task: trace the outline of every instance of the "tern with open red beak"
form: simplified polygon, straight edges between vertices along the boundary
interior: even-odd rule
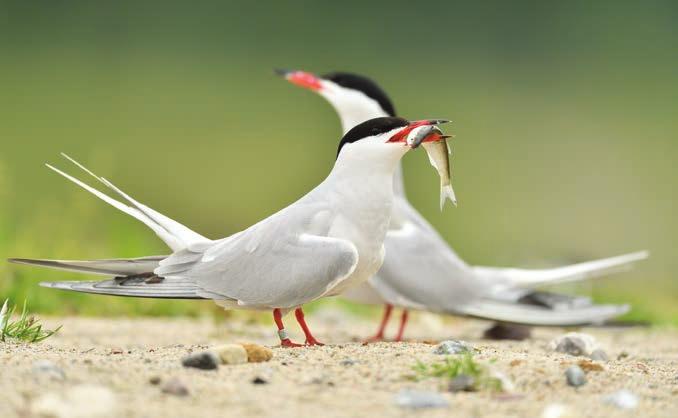
[[[283,324],[283,315],[293,310],[306,338],[305,345],[318,345],[304,319],[302,305],[323,297],[335,295],[364,282],[378,271],[384,258],[384,241],[392,213],[393,199],[393,174],[403,156],[413,147],[445,138],[439,129],[433,127],[446,121],[428,120],[412,122],[396,117],[379,117],[359,124],[348,131],[340,141],[335,164],[326,179],[296,202],[239,233],[217,240],[208,239],[133,199],[104,178],[98,176],[67,156],[71,162],[119,196],[118,200],[50,165],[48,167],[111,205],[141,221],[158,235],[174,253],[168,256],[153,256],[133,259],[77,260],[11,259],[11,262],[111,276],[109,280],[43,283],[45,287],[98,294],[158,298],[210,299],[227,308],[272,310],[281,344],[287,347],[300,346],[290,340]]]
[[[402,175],[400,165],[395,172],[393,182],[395,198],[391,220],[385,241],[386,257],[382,268],[367,284],[348,289],[343,296],[358,302],[373,304],[385,304],[384,316],[374,340],[381,340],[394,306],[403,307],[403,312],[396,340],[402,339],[409,308],[531,325],[562,326],[598,323],[626,312],[629,308],[624,305],[594,305],[588,298],[571,296],[535,290],[540,286],[587,279],[626,270],[635,262],[647,258],[648,253],[644,251],[557,268],[538,270],[471,266],[464,262],[438,233],[407,200]],[[381,116],[395,116],[396,112],[392,102],[382,88],[369,78],[351,73],[337,72],[319,76],[303,71],[275,70],[290,82],[323,96],[336,110],[344,133],[365,120]],[[427,149],[431,162],[440,173],[445,173],[445,160],[441,158],[447,149],[443,142],[435,142]],[[441,185],[445,183],[441,174]]]

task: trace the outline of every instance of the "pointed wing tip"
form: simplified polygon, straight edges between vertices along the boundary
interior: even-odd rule
[[[646,259],[650,257],[651,253],[649,250],[642,250],[635,253],[639,259]]]
[[[23,258],[19,258],[9,257],[11,258],[7,258],[6,260],[8,263],[19,264],[30,264],[30,259]]]

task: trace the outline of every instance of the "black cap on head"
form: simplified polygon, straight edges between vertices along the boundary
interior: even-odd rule
[[[361,92],[376,101],[387,114],[391,116],[395,116],[395,110],[391,101],[387,95],[375,82],[368,78],[360,75],[342,72],[334,72],[323,75],[322,78],[333,82],[343,87],[353,89]]]
[[[374,118],[357,125],[347,132],[342,138],[338,147],[337,156],[341,151],[342,147],[347,144],[356,142],[365,138],[385,133],[395,129],[409,125],[409,121],[405,119],[397,117],[382,117],[378,118]]]

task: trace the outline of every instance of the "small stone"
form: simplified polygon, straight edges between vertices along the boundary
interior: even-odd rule
[[[471,352],[473,348],[467,343],[463,341],[457,340],[446,340],[437,345],[432,353],[441,355],[458,354]]]
[[[613,405],[621,409],[635,409],[638,405],[638,397],[633,393],[625,389],[623,389],[616,392],[610,394],[604,397],[604,401],[609,404]]]
[[[37,360],[33,365],[33,372],[38,375],[46,377],[52,380],[64,381],[66,377],[64,371],[51,361],[47,360]]]
[[[243,343],[242,346],[245,350],[247,355],[247,361],[252,363],[265,362],[270,361],[273,356],[273,352],[271,349],[255,344],[247,343]]]
[[[448,387],[449,392],[457,392],[464,391],[468,392],[475,391],[475,379],[471,376],[464,374],[462,374],[455,377],[449,382]]]
[[[30,410],[30,416],[46,416],[56,418],[109,418],[120,416],[115,394],[109,389],[102,386],[81,384],[74,386],[61,393],[49,392],[41,395],[31,403]]]
[[[498,381],[498,390],[502,391],[507,393],[515,391],[515,386],[509,377],[505,374],[501,372],[493,369],[490,373],[490,376]]]
[[[586,376],[583,370],[578,366],[571,366],[566,370],[565,374],[567,381],[568,385],[575,387],[583,386],[586,382]]]
[[[407,389],[402,389],[395,397],[395,402],[399,407],[416,409],[427,408],[443,408],[448,406],[448,402],[446,398],[439,393],[435,392],[413,390]]]
[[[123,350],[120,348],[115,348],[111,349],[110,355],[111,354],[123,354]]]
[[[238,344],[228,344],[215,347],[211,350],[218,356],[220,362],[224,364],[231,365],[242,364],[247,363],[248,359],[248,354],[246,350],[242,345]]]
[[[161,392],[168,394],[181,397],[189,396],[189,390],[179,379],[173,378],[164,383],[161,388]]]
[[[258,376],[253,379],[252,379],[251,383],[257,385],[268,384],[268,381],[262,377]]]
[[[304,377],[301,381],[301,383],[307,385],[320,384],[324,383],[326,380],[325,376],[321,374],[314,374]]]
[[[591,360],[605,362],[609,361],[609,358],[607,354],[604,350],[600,349],[596,349],[591,353],[590,358]]]
[[[162,379],[158,376],[153,376],[149,378],[149,383],[153,385],[157,385],[160,384],[161,380]]]
[[[588,356],[599,347],[594,337],[587,334],[571,332],[556,338],[550,342],[550,346],[553,350],[575,356]]]
[[[510,340],[521,341],[531,337],[531,327],[523,325],[503,323],[497,323],[484,331],[484,338],[492,340]]]
[[[353,359],[345,359],[341,361],[340,360],[340,365],[345,366],[351,366],[357,363],[357,361]]]
[[[541,414],[541,418],[560,418],[569,417],[568,408],[563,404],[557,403],[553,403],[546,406]]]
[[[578,362],[578,366],[582,369],[587,372],[592,371],[597,371],[595,372],[603,371],[605,370],[603,366],[597,363],[595,363],[589,360],[582,360]]]
[[[626,358],[629,357],[629,353],[625,351],[623,351],[617,356],[617,360],[621,360]]]
[[[196,368],[204,370],[213,370],[218,368],[219,362],[219,357],[213,352],[206,351],[204,352],[200,352],[188,355],[182,359],[182,365],[185,367]]]

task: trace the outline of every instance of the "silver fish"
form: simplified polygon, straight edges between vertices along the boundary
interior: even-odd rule
[[[450,151],[449,147],[445,138],[441,139],[442,140],[431,142],[423,142],[422,144],[428,155],[430,164],[435,168],[440,177],[441,184],[440,199],[440,210],[442,211],[444,205],[445,199],[449,199],[455,207],[457,203],[456,197],[451,184],[450,163],[449,159]]]

